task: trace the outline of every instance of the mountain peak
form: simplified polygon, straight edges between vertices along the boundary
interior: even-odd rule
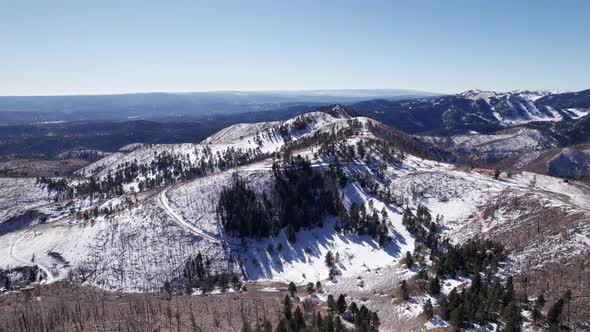
[[[505,92],[501,92],[486,90],[475,89],[471,89],[457,94],[455,95],[469,99],[476,100],[481,99],[485,100],[489,102],[489,99],[493,97],[500,98],[505,98],[513,96],[518,96],[523,98],[529,100],[533,101],[542,97],[552,94],[557,93],[557,91],[539,90],[514,90]]]
[[[461,93],[455,95],[468,99],[475,100],[485,100],[488,104],[490,100],[489,99],[498,95],[498,93],[493,91],[488,91],[476,89],[471,89],[473,90],[468,90]]]
[[[323,112],[328,114],[336,118],[342,118],[344,119],[354,117],[356,116],[355,112],[351,109],[341,104],[336,104],[332,105],[326,106],[318,108],[316,111]]]

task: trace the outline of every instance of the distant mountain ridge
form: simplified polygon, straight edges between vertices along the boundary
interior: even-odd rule
[[[380,99],[360,102],[350,106],[362,115],[372,117],[396,128],[412,133],[467,133],[471,131],[486,132],[492,132],[514,126],[537,122],[557,122],[580,119],[590,113],[590,90],[586,90],[572,93],[558,93],[543,91],[521,91],[499,92],[476,90],[470,90],[462,93],[438,97],[393,101]]]
[[[413,134],[420,141],[459,156],[459,160],[471,160],[474,165],[516,170],[529,170],[550,175],[573,178],[588,178],[590,174],[589,151],[587,146],[590,141],[590,90],[575,92],[536,91],[524,90],[520,91],[500,92],[477,90],[469,90],[461,93],[444,96],[395,101],[381,99],[365,101],[351,105],[357,114],[375,119],[404,132]]]
[[[108,120],[149,119],[157,120],[175,118],[186,116],[198,116],[281,110],[291,107],[306,106],[316,107],[336,103],[352,103],[369,99],[382,98],[390,100],[407,99],[436,95],[432,93],[409,90],[381,89],[347,89],[342,90],[264,91],[225,91],[178,93],[144,93],[105,95],[38,96],[0,96],[0,124],[6,125],[17,124],[29,124],[52,121]]]

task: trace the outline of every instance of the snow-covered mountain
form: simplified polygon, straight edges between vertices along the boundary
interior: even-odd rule
[[[540,91],[515,91],[504,93],[499,93],[490,91],[470,90],[456,95],[477,103],[484,102],[492,112],[493,116],[503,125],[513,125],[537,121],[559,121],[564,118],[560,113],[550,108],[543,107],[537,108],[534,102],[538,99],[551,94],[550,92]]]
[[[468,133],[469,131],[490,132],[518,125],[539,122],[558,122],[578,119],[589,114],[590,110],[590,89],[573,93],[562,93],[543,91],[522,91],[500,92],[476,90],[470,90],[465,92],[446,96],[399,101],[376,100],[357,103],[351,106],[362,115],[377,119],[389,125],[411,133]]]
[[[589,166],[583,157],[584,151],[577,152],[577,157],[572,159],[570,150],[577,151],[576,145],[590,142],[590,90],[571,93],[560,93],[551,91],[520,91],[500,92],[476,90],[470,90],[458,94],[439,97],[400,101],[374,100],[356,104],[352,106],[358,114],[373,118],[406,132],[414,133],[416,139],[456,155],[465,162],[492,168],[498,167],[507,170],[533,170],[540,173],[567,177],[584,178],[588,177],[586,170]],[[550,159],[563,149],[570,157],[557,161]]]
[[[488,156],[512,156],[512,144],[528,150],[551,148],[556,143],[538,134],[536,130],[516,129],[492,135],[459,134],[442,143],[438,138],[416,139],[375,120],[359,116],[339,104],[284,121],[235,125],[222,130],[197,144],[139,145],[107,156],[80,170],[76,179],[2,179],[0,207],[20,206],[0,215],[0,266],[38,265],[48,283],[64,278],[110,290],[131,291],[158,291],[165,282],[181,278],[186,262],[200,253],[209,258],[212,269],[237,271],[243,280],[293,282],[301,286],[321,280],[328,294],[346,293],[353,300],[379,312],[383,331],[393,331],[402,324],[412,330],[425,330],[434,326],[447,326],[448,322],[424,319],[420,314],[422,305],[431,297],[420,295],[407,302],[390,296],[401,280],[415,278],[420,268],[431,269],[434,262],[407,223],[407,211],[417,212],[419,207],[426,207],[437,223],[440,236],[459,246],[476,237],[495,240],[507,247],[508,255],[498,275],[514,275],[517,290],[526,289],[532,297],[542,293],[553,302],[566,288],[574,290],[575,305],[587,306],[585,282],[590,272],[578,264],[590,252],[590,187],[582,183],[525,172],[496,174],[488,169],[472,169],[443,162],[453,156],[436,147],[445,144]],[[277,183],[277,164],[289,168],[291,158],[324,175],[313,183],[321,183],[351,215],[358,210],[387,236],[381,239],[367,231],[346,231],[340,214],[322,216],[320,223],[293,231],[282,226],[277,233],[263,238],[239,238],[220,220],[220,197],[240,177],[262,204],[274,204],[281,199]],[[498,106],[497,112],[503,116],[500,105],[515,105],[516,94],[505,97],[453,96],[465,102]],[[449,294],[454,286],[470,284],[470,278],[449,277],[441,281],[443,293]],[[410,252],[423,259],[409,270],[405,258]],[[544,97],[529,93],[518,97],[531,103]],[[546,277],[559,275],[559,285],[544,283]],[[325,263],[328,252],[338,256],[332,267]],[[42,211],[45,218],[27,215],[28,211]]]
[[[590,169],[590,163],[586,157],[588,150],[587,146],[590,141],[590,117],[584,117],[574,120],[551,123],[544,123],[540,122],[522,125],[487,133],[481,133],[474,131],[468,133],[451,135],[415,135],[415,139],[432,144],[440,148],[454,153],[476,165],[481,165],[492,168],[499,168],[505,170],[522,170],[533,171],[537,173],[569,178],[588,179],[590,175],[586,169]]]

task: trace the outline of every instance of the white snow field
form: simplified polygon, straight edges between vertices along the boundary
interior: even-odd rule
[[[0,224],[33,208],[37,208],[44,205],[50,204],[52,196],[43,186],[36,185],[36,180],[33,178],[4,178],[0,177]]]

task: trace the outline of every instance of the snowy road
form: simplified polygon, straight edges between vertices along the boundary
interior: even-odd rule
[[[221,240],[194,226],[185,220],[172,209],[169,204],[168,198],[166,195],[167,191],[171,188],[169,187],[160,192],[157,198],[158,204],[173,220],[176,224],[185,229],[191,233],[195,235],[203,238],[211,242],[220,244],[221,245],[240,245]]]
[[[46,276],[46,283],[50,283],[54,281],[55,281],[55,277],[51,273],[50,269],[38,263],[34,263],[29,261],[24,260],[18,257],[15,253],[16,249],[15,249],[17,244],[24,236],[27,232],[28,231],[24,231],[21,235],[17,237],[15,241],[11,243],[10,250],[10,254],[11,258],[27,266],[31,266],[36,265],[42,270],[45,272]]]

